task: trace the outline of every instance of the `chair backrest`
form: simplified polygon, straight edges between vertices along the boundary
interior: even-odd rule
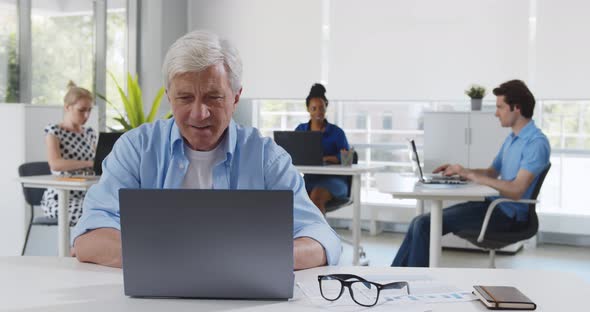
[[[538,218],[536,212],[536,204],[532,203],[534,204],[529,204],[528,219],[530,223],[528,227],[533,234],[538,231]],[[547,166],[540,174],[530,199],[537,199],[544,181],[544,180],[548,173],[551,167],[551,162]]]
[[[18,170],[19,176],[23,177],[27,176],[40,175],[47,175],[51,173],[48,162],[28,162],[30,163],[25,163],[19,166]],[[27,188],[23,187],[23,191],[25,199],[28,204],[32,206],[39,205],[41,201],[45,189],[35,188]]]

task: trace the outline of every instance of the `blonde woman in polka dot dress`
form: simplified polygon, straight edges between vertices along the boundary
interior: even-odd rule
[[[58,124],[49,124],[45,129],[46,136],[45,140],[47,148],[49,166],[53,174],[57,175],[70,174],[91,174],[95,152],[97,136],[92,128],[84,126],[90,115],[93,105],[93,97],[91,92],[74,84],[70,81],[67,92],[64,98],[64,113],[63,120]],[[85,193],[84,191],[69,191],[69,208],[70,224],[74,226],[82,214],[82,205]],[[41,203],[42,208],[46,216],[57,219],[58,207],[58,195],[54,189],[47,189],[44,194]]]

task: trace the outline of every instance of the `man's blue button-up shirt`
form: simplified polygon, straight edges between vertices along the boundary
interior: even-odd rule
[[[143,125],[126,133],[118,139],[112,151],[103,163],[103,173],[99,182],[90,188],[86,195],[83,206],[83,215],[72,232],[72,243],[79,236],[90,230],[101,228],[114,228],[120,230],[120,220],[118,192],[120,188],[180,188],[189,165],[189,161],[184,153],[184,141],[173,118]],[[212,174],[213,189],[245,189],[292,190],[294,195],[294,238],[309,237],[317,241],[324,247],[329,265],[334,265],[338,263],[341,251],[341,244],[338,236],[328,224],[317,207],[310,200],[306,192],[303,178],[292,164],[290,155],[269,138],[262,137],[257,129],[239,126],[232,120],[226,132],[227,138],[222,141],[225,158],[214,166]]]
[[[549,164],[550,154],[550,145],[547,138],[535,124],[532,119],[521,130],[518,135],[511,133],[506,139],[494,160],[492,166],[500,176],[502,180],[513,181],[516,177],[519,170],[523,169],[528,171],[536,177],[521,198],[529,200],[538,181],[539,175]],[[509,217],[515,217],[519,221],[528,221],[528,204],[506,202],[499,205],[500,209]],[[492,200],[499,197],[491,197]]]

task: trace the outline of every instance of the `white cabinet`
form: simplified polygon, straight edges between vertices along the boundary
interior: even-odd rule
[[[502,128],[499,121],[492,112],[481,112],[426,112],[424,116],[424,167],[428,173],[438,166],[445,163],[458,163],[470,168],[488,168],[491,164],[506,137],[510,132],[510,128]]]
[[[2,199],[0,206],[3,221],[0,227],[0,256],[12,256],[20,254],[25,235],[28,218],[26,214],[25,203],[20,184],[15,181],[18,176],[18,166],[26,162],[47,160],[43,129],[50,123],[58,123],[62,120],[63,112],[63,106],[34,105],[10,103],[8,104],[0,103],[0,138],[3,148],[2,157],[0,163],[0,195]],[[91,115],[87,125],[98,131],[96,113]]]

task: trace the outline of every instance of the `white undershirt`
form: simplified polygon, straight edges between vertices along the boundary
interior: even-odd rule
[[[223,160],[223,140],[217,147],[210,151],[197,151],[193,150],[184,143],[184,152],[189,161],[189,165],[181,187],[187,189],[212,189],[213,184],[212,179],[212,174],[213,168],[219,161]]]

